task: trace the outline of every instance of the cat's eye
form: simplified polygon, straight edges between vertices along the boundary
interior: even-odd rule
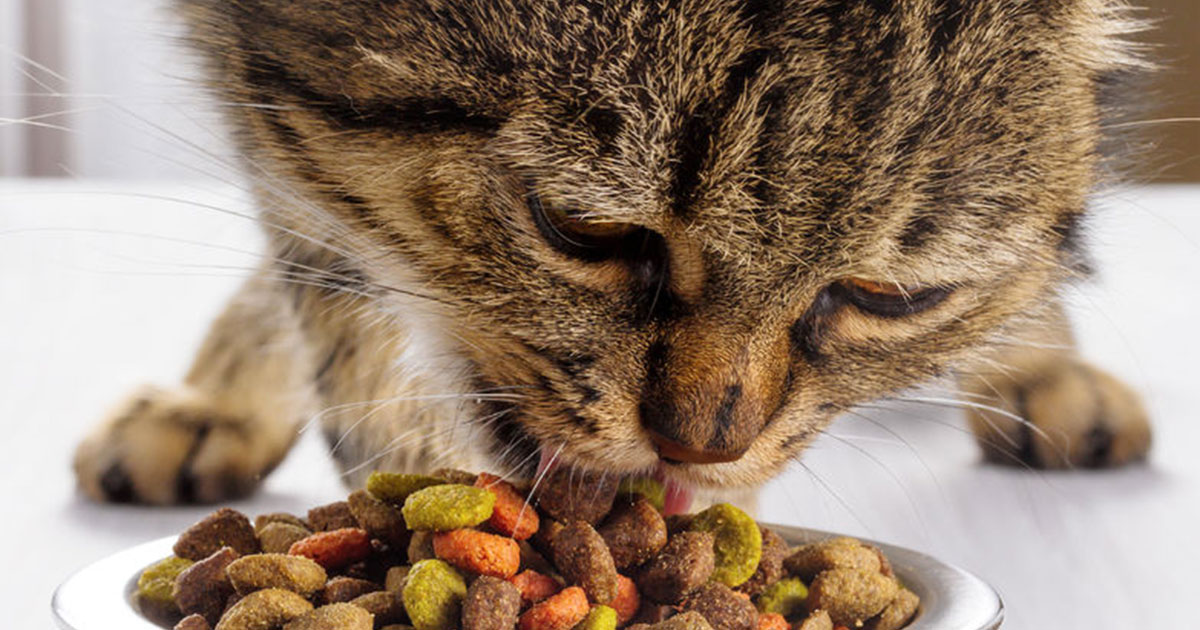
[[[608,259],[617,253],[629,236],[641,230],[641,226],[589,217],[585,213],[543,204],[537,195],[531,193],[528,197],[530,208],[539,231],[548,243],[563,253],[583,260],[596,261]]]
[[[893,282],[874,281],[858,278],[851,278],[837,283],[832,287],[838,295],[862,311],[884,318],[899,318],[909,316],[932,308],[947,298],[953,291],[950,287],[917,285],[903,285]]]

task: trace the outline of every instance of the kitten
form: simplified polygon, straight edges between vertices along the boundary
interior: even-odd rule
[[[155,503],[216,501],[250,492],[287,452],[302,425],[317,417],[351,482],[373,469],[488,468],[524,476],[555,462],[616,475],[654,473],[676,490],[754,488],[781,470],[839,413],[943,375],[958,374],[974,408],[969,417],[990,459],[1042,467],[1118,465],[1141,458],[1149,446],[1149,424],[1135,394],[1076,355],[1057,293],[1061,284],[1085,273],[1080,230],[1090,194],[1099,182],[1105,86],[1142,65],[1121,38],[1139,28],[1122,0],[612,0],[180,0],[218,96],[233,103],[228,117],[253,182],[270,246],[263,264],[216,322],[181,388],[140,391],[80,446],[75,463],[80,485],[93,499]]]

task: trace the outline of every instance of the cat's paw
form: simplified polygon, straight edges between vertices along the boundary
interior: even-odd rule
[[[1123,383],[1105,372],[1073,358],[1063,358],[1022,375],[989,380],[986,387],[977,388],[968,402],[972,407],[968,412],[970,424],[988,460],[1004,464],[1046,469],[1115,467],[1145,459],[1151,443],[1151,431],[1147,415],[1138,395]],[[997,407],[1004,413],[986,408]]]
[[[254,490],[273,463],[265,464],[262,454],[261,435],[255,424],[239,418],[224,417],[208,408],[196,397],[182,391],[171,391],[147,388],[134,395],[77,447],[74,460],[74,467],[79,485],[85,494],[97,501],[146,504],[209,503],[246,495]]]

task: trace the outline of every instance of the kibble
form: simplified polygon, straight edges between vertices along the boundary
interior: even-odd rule
[[[645,597],[660,604],[674,604],[679,602],[684,596],[708,581],[713,572],[715,560],[712,534],[705,532],[683,532],[671,538],[661,552],[645,566],[636,580],[639,592]]]
[[[698,514],[664,517],[654,501],[662,486],[648,478],[618,483],[611,478],[560,468],[550,470],[533,503],[527,503],[535,484],[457,471],[442,471],[428,476],[379,473],[345,500],[312,509],[306,520],[285,512],[260,515],[253,522],[234,510],[220,509],[182,533],[175,548],[195,558],[176,556],[151,567],[141,576],[137,598],[140,610],[163,625],[179,624],[178,630],[608,630],[625,627],[636,630],[899,630],[919,612],[919,598],[899,584],[885,555],[875,546],[844,537],[821,541],[789,550],[783,539],[731,505],[718,504]]]
[[[226,574],[235,590],[242,595],[268,588],[278,588],[291,591],[307,597],[323,587],[327,577],[324,568],[310,558],[298,555],[274,554],[255,554],[237,559],[226,567]]]
[[[485,575],[475,580],[468,589],[462,607],[462,630],[512,630],[518,622],[523,597],[517,587],[506,581]]]
[[[731,587],[737,586],[748,580],[757,569],[762,553],[762,537],[758,524],[741,510],[729,504],[717,504],[696,515],[689,525],[691,530],[712,532],[714,539],[714,567],[712,578]]]
[[[242,598],[225,612],[215,630],[272,630],[311,611],[313,607],[309,601],[294,592],[281,589],[273,588],[254,592]]]
[[[405,501],[402,512],[408,528],[413,530],[444,531],[473,527],[482,523],[490,518],[496,501],[495,495],[485,489],[455,484],[447,484],[428,487],[413,493]]]
[[[644,498],[638,497],[635,501],[617,506],[598,530],[610,550],[616,569],[621,570],[643,563],[653,557],[666,545],[668,536],[665,522],[659,510]]]
[[[710,582],[692,592],[683,602],[681,608],[700,613],[714,630],[756,630],[759,614],[754,605],[736,593],[726,585],[720,582]]]
[[[591,601],[598,603],[608,603],[617,596],[617,571],[612,557],[603,539],[587,522],[576,521],[567,525],[555,538],[552,544],[554,563],[568,582],[580,586]]]
[[[449,630],[458,626],[462,601],[466,594],[466,584],[461,575],[451,566],[442,560],[430,559],[416,563],[411,569],[402,592],[402,601],[415,630]]]
[[[221,508],[190,527],[179,536],[173,548],[175,556],[195,561],[203,560],[223,547],[230,547],[243,556],[258,553],[260,548],[254,529],[245,515],[229,508]]]
[[[323,606],[294,619],[283,626],[283,630],[373,630],[373,615],[360,607],[345,603],[335,603]]]
[[[185,615],[200,614],[210,626],[217,624],[230,596],[234,593],[234,589],[226,574],[226,568],[240,556],[231,547],[224,547],[206,558],[193,564],[178,575],[173,585],[173,598],[180,612]]]

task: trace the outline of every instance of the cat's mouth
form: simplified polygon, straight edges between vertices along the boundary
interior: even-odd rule
[[[649,474],[626,475],[630,477],[651,477],[663,485],[664,493],[664,514],[669,515],[687,513],[690,509],[696,490],[689,484],[673,477],[669,471],[669,464],[661,461]],[[553,469],[564,464],[558,459],[558,451],[543,445],[540,449],[540,456],[534,479],[540,479],[544,477]]]

